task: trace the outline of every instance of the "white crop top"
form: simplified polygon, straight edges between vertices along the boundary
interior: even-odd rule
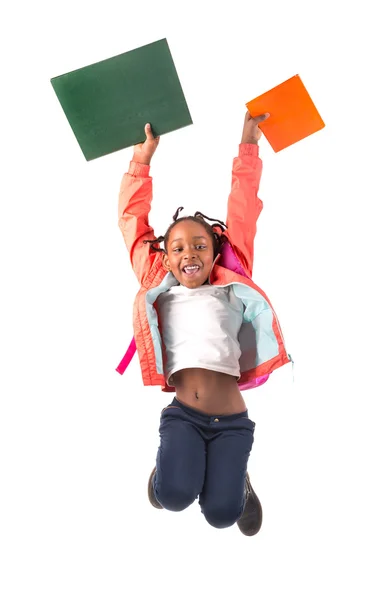
[[[168,385],[172,385],[172,375],[179,370],[189,368],[202,368],[232,375],[240,378],[239,360],[241,353],[238,336],[242,324],[244,308],[243,302],[235,295],[231,286],[221,288],[209,285],[203,285],[195,289],[190,289],[181,285],[175,285],[166,292],[160,294],[157,300],[158,313],[161,326],[162,337],[166,350],[166,380]]]

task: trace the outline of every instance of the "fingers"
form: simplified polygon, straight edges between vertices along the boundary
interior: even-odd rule
[[[154,137],[151,126],[148,122],[145,126],[145,128],[146,140],[151,141],[155,141],[158,145],[160,138],[160,136]]]
[[[264,121],[268,118],[270,117],[270,113],[264,113],[254,118],[254,121],[258,124]]]
[[[245,123],[246,123],[251,119],[258,123],[261,122],[265,121],[266,119],[270,117],[270,113],[267,112],[257,116],[256,117],[252,117],[250,113],[247,110],[245,117]]]
[[[145,132],[147,139],[151,140],[155,139],[154,138],[152,131],[151,126],[148,122],[145,126]]]

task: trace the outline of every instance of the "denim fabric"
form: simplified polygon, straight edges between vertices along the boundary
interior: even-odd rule
[[[166,509],[173,511],[182,511],[190,505],[198,498],[201,510],[209,524],[217,528],[224,528],[233,525],[240,517],[243,511],[245,500],[245,479],[248,460],[254,440],[255,423],[248,418],[248,411],[230,415],[208,415],[184,405],[175,398],[173,402],[162,411],[159,430],[160,440],[156,463],[156,472],[153,480],[154,492],[159,503]]]

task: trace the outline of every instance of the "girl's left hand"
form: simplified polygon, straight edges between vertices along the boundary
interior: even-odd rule
[[[142,143],[136,144],[134,147],[134,152],[133,161],[143,164],[150,165],[152,157],[156,150],[159,144],[160,136],[154,138],[151,126],[148,122],[145,126],[145,130],[146,140]]]
[[[258,144],[259,140],[262,135],[262,131],[258,128],[259,123],[265,121],[270,115],[269,113],[265,113],[254,118],[247,111],[245,118],[242,136],[241,143]]]

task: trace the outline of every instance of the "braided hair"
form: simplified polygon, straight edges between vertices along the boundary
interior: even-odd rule
[[[179,207],[173,217],[173,222],[168,228],[164,236],[161,236],[154,240],[144,240],[143,243],[150,243],[152,250],[166,254],[166,250],[170,234],[174,226],[179,223],[187,220],[195,222],[203,226],[208,234],[212,239],[214,251],[214,259],[221,250],[223,244],[226,240],[225,236],[222,235],[225,230],[227,227],[225,223],[216,219],[212,219],[206,216],[202,213],[198,211],[192,216],[189,216],[178,218],[180,212],[185,207]],[[159,247],[155,247],[154,244],[161,244],[159,243],[164,242],[165,249]],[[218,234],[214,229],[214,227],[220,227],[222,234]],[[206,222],[205,219],[208,221],[215,221],[211,224]]]

